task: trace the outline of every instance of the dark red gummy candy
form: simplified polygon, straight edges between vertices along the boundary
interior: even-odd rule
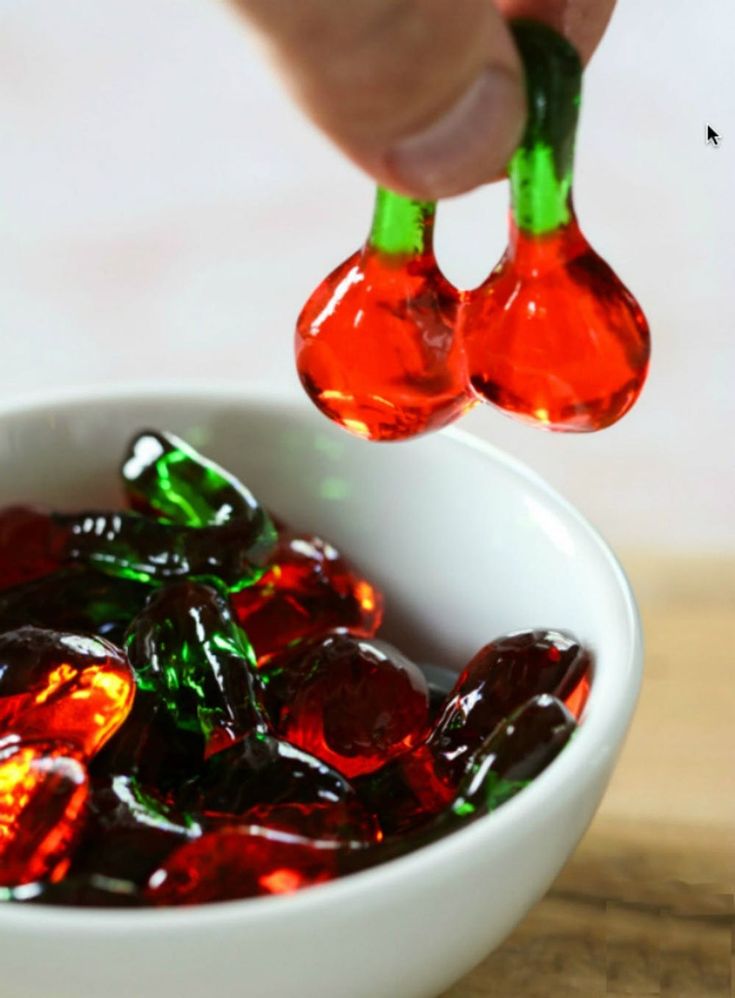
[[[292,693],[281,714],[280,729],[287,740],[325,761],[349,778],[372,771],[414,746],[425,736],[428,723],[428,687],[422,672],[396,649],[380,641],[359,640],[349,636],[334,635],[312,644],[294,667],[299,677],[293,680]]]
[[[0,510],[0,589],[21,584],[44,576],[56,570],[62,563],[66,541],[65,533],[57,529],[47,514],[30,506],[17,505]]]
[[[315,536],[295,536],[287,531],[281,531],[272,566],[262,578],[252,586],[232,595],[232,603],[238,620],[254,647],[259,665],[263,665],[281,652],[311,637],[329,632],[347,632],[362,636],[371,636],[376,632],[382,620],[383,602],[381,593],[369,582],[358,574],[338,551],[325,541]]]
[[[308,804],[300,803],[260,804],[250,809],[239,820],[240,824],[260,826],[315,839],[359,843],[378,842],[383,835],[374,815],[367,811],[356,798],[333,802],[325,801]]]
[[[70,748],[49,742],[18,742],[10,736],[0,748],[0,885],[10,887],[38,880],[62,876],[68,864],[68,855],[82,828],[83,810],[88,792],[88,777],[83,765]]]
[[[288,893],[329,880],[337,874],[337,846],[333,843],[321,843],[299,836],[252,826],[235,828],[209,833],[177,849],[151,877],[145,895],[147,902],[157,905],[187,905],[264,895]]]
[[[462,672],[449,696],[429,741],[435,752],[442,757],[442,769],[454,782],[461,777],[468,755],[475,751],[497,724],[533,697],[545,692],[568,704],[573,703],[579,713],[585,704],[578,688],[588,679],[591,663],[590,655],[571,634],[557,630],[535,629],[509,634],[486,645],[475,655]]]

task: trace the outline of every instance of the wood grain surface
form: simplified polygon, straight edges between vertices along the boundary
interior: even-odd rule
[[[622,557],[642,610],[646,646],[645,675],[640,703],[621,759],[600,810],[580,846],[549,892],[505,943],[442,998],[565,998],[569,996],[664,996],[668,998],[731,998],[735,993],[734,954],[735,928],[735,558],[703,558],[634,552]]]

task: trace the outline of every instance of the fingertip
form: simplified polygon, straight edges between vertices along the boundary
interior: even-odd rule
[[[389,186],[410,196],[433,200],[466,192],[501,175],[511,155],[521,139],[526,113],[524,88],[520,76],[503,66],[485,66],[459,98],[446,110],[425,127],[395,142],[384,156],[377,172],[385,173]]]

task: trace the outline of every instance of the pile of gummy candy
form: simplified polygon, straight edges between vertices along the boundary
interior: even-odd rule
[[[0,510],[0,896],[5,901],[107,906],[188,904],[290,892],[386,861],[431,842],[495,808],[526,786],[564,748],[574,731],[589,689],[591,655],[565,631],[529,630],[497,639],[477,652],[448,692],[430,688],[422,671],[398,650],[374,638],[382,618],[382,595],[326,542],[277,523],[236,478],[169,433],[146,431],[135,435],[121,465],[127,510],[53,513],[22,505]]]

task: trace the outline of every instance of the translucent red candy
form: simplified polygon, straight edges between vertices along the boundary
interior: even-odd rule
[[[379,189],[373,232],[364,249],[353,255],[324,280],[305,305],[297,322],[296,341],[297,369],[304,388],[314,403],[330,418],[357,435],[373,440],[396,440],[443,427],[463,413],[473,403],[468,388],[464,354],[453,332],[459,295],[439,271],[431,246],[433,206],[411,201]]]
[[[476,654],[458,679],[427,740],[410,752],[400,756],[378,771],[357,780],[355,786],[366,805],[376,813],[385,834],[397,834],[423,825],[451,803],[470,759],[500,722],[533,698],[545,693],[573,703],[580,712],[584,704],[579,691],[588,676],[591,664],[589,655],[572,636],[564,632],[539,629],[512,634],[488,644]]]
[[[425,736],[428,724],[428,687],[422,672],[396,649],[379,641],[367,641],[336,635],[312,644],[292,669],[298,675],[290,680],[291,692],[280,719],[280,729],[287,740],[322,759],[349,778],[372,771],[414,746]]]
[[[582,67],[578,53],[564,37],[542,23],[520,18],[509,23],[524,70],[527,107],[526,128],[508,166],[511,197],[510,240],[503,259],[480,289],[461,293],[450,286],[437,267],[431,244],[435,204],[414,201],[379,188],[372,232],[364,249],[326,279],[305,307],[297,326],[297,369],[308,395],[327,416],[351,431],[374,440],[396,439],[439,428],[463,413],[475,399],[490,402],[514,417],[558,431],[593,431],[607,427],[623,416],[637,399],[646,377],[650,351],[648,327],[639,305],[610,268],[589,246],[577,223],[572,204],[573,151],[580,101]]]
[[[381,593],[368,581],[360,576],[334,547],[316,536],[296,536],[286,530],[281,530],[272,565],[260,581],[250,587],[232,595],[231,600],[237,618],[254,647],[260,666],[288,648],[313,636],[331,631],[346,632],[368,637],[376,632],[382,620],[383,602]]]
[[[19,505],[0,509],[0,589],[25,583],[49,574],[59,567],[63,559],[66,538],[61,532],[57,531],[47,514],[32,507]]]
[[[353,852],[346,857],[346,865],[350,870],[360,869],[395,857],[430,843],[459,828],[470,818],[489,813],[517,794],[548,766],[570,740],[577,726],[573,717],[559,700],[545,693],[530,699],[496,726],[466,761],[461,778],[452,792],[434,776],[427,754],[418,752],[406,758],[410,779],[403,781],[410,791],[408,805],[399,800],[396,810],[391,809],[389,793],[397,789],[395,763],[386,768],[384,781],[365,785],[366,790],[385,816],[386,836],[381,842]],[[422,782],[422,772],[428,779]]]
[[[26,739],[42,738],[70,743],[89,759],[123,723],[132,705],[135,689],[132,671],[122,651],[102,638],[67,634],[30,627],[0,634],[0,729]]]
[[[177,849],[151,877],[146,892],[146,901],[156,905],[187,905],[264,895],[288,893],[332,879],[338,873],[336,843],[323,843],[283,832],[255,827],[242,827],[210,833]]]
[[[82,814],[88,792],[88,779],[85,768],[69,748],[46,741],[22,742],[11,739],[5,740],[0,749],[0,885],[11,886],[62,876],[68,864],[68,854],[82,827]]]
[[[477,394],[512,415],[555,430],[593,431],[607,427],[622,417],[636,401],[646,377],[650,350],[648,327],[639,305],[606,263],[589,247],[574,218],[562,228],[539,236],[525,232],[512,224],[510,248],[483,286],[467,294],[460,325],[467,352],[472,385]]]
[[[375,772],[356,778],[355,788],[366,807],[377,815],[384,835],[402,834],[421,826],[450,806],[456,793],[456,786],[444,779],[440,767],[441,761],[430,745],[423,743],[404,755],[396,757]]]
[[[540,694],[552,695],[567,705],[571,702],[580,714],[585,702],[580,693],[580,686],[587,688],[591,662],[590,655],[573,636],[563,631],[537,629],[512,633],[496,640],[483,647],[465,667],[448,698],[429,740],[430,745],[440,755],[442,771],[454,780],[461,776],[468,757],[501,720],[511,714],[525,702]]]
[[[363,843],[379,841],[383,835],[375,817],[355,797],[344,800],[332,802],[328,801],[306,804],[301,803],[261,804],[246,811],[240,820],[243,825],[255,825],[326,841],[333,840],[345,843]]]
[[[626,413],[638,396],[648,371],[649,330],[639,305],[610,268],[591,248],[579,228],[572,204],[573,147],[579,107],[582,68],[578,54],[564,37],[542,24],[520,19],[511,26],[525,69],[528,110],[525,133],[508,167],[512,204],[509,246],[502,260],[482,287],[465,295],[458,326],[465,345],[472,387],[481,397],[514,416],[557,431],[595,431],[610,425]]]

